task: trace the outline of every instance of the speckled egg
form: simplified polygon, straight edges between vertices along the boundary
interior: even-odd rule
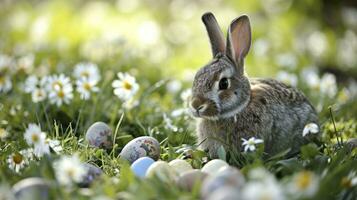
[[[192,191],[194,187],[199,187],[205,178],[208,176],[207,173],[201,171],[197,169],[189,171],[187,171],[181,174],[177,180],[176,183],[180,189],[181,188],[183,190],[189,191],[191,192]]]
[[[85,163],[84,166],[86,168],[87,172],[84,177],[82,181],[79,185],[82,187],[89,187],[92,182],[97,178],[101,176],[103,172],[100,168],[94,165],[87,163]]]
[[[86,133],[86,139],[90,146],[100,148],[110,149],[113,145],[112,140],[112,132],[109,126],[103,122],[96,122],[90,126]]]
[[[12,187],[12,191],[16,198],[16,199],[21,200],[27,200],[31,199],[42,200],[48,200],[50,199],[49,195],[49,191],[50,187],[48,182],[41,178],[33,177],[31,178],[27,178],[22,180],[18,182]]]
[[[221,167],[230,166],[226,162],[220,159],[215,159],[213,160],[212,160],[205,164],[201,170],[202,171],[208,173],[210,175],[212,175],[218,172]]]
[[[203,182],[201,190],[201,195],[203,199],[205,199],[209,196],[215,191],[222,187],[228,186],[231,187],[237,188],[238,190],[244,185],[245,181],[244,177],[238,169],[233,167],[227,166],[226,167],[222,167],[217,173],[209,177]]]
[[[173,170],[175,170],[178,175],[179,173],[179,175],[185,172],[189,171],[193,169],[191,165],[187,162],[184,160],[180,159],[176,159],[171,161],[170,160],[169,164]]]
[[[147,136],[143,136],[134,139],[127,144],[125,145],[120,154],[121,158],[123,158],[127,160],[131,163],[132,163],[136,160],[141,157],[146,157],[144,156],[150,157],[155,160],[158,160],[160,156],[160,145],[158,141],[155,138]]]
[[[132,163],[131,168],[133,172],[137,177],[144,178],[149,167],[155,162],[152,158],[148,157],[141,157]]]
[[[173,182],[177,177],[177,175],[175,171],[171,168],[167,162],[161,161],[157,161],[151,165],[148,169],[146,173],[146,177],[151,177],[155,176],[159,178],[161,180],[165,182]]]

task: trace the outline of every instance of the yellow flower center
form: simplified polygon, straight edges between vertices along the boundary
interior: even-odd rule
[[[351,188],[352,186],[351,180],[347,177],[343,177],[341,181],[341,185],[346,188]]]
[[[82,72],[80,75],[83,77],[89,77],[89,73],[86,71]]]
[[[89,91],[91,89],[91,85],[88,83],[84,83],[83,88],[84,86],[84,89]]]
[[[75,174],[75,170],[73,168],[69,168],[68,170],[67,168],[67,175],[72,178],[73,178]]]
[[[31,138],[34,143],[37,143],[39,141],[39,137],[38,134],[32,134]]]
[[[39,97],[43,97],[44,95],[45,94],[41,91],[38,91],[37,96]]]
[[[131,90],[132,86],[128,81],[123,81],[123,87],[128,90]]]
[[[16,164],[20,164],[23,160],[23,156],[19,153],[15,153],[12,157],[13,162]]]
[[[297,182],[297,187],[301,189],[305,189],[311,184],[312,174],[309,172],[302,172],[298,175],[297,179],[296,184]]]
[[[64,90],[60,90],[59,92],[58,90],[57,96],[62,99],[63,99],[65,95],[63,91]]]

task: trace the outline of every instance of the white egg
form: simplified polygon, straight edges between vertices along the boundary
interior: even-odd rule
[[[193,170],[192,168],[192,170],[182,173],[177,180],[176,183],[180,189],[181,188],[183,190],[190,191],[190,192],[196,187],[200,187],[204,179],[208,176],[207,173],[201,171],[197,169]]]
[[[170,166],[167,162],[161,161],[157,161],[151,165],[150,166],[147,171],[146,173],[146,177],[152,177],[156,176],[157,177],[161,180],[165,182],[172,182],[177,178],[177,174],[176,173]]]
[[[49,184],[44,179],[35,177],[31,177],[33,178],[27,178],[22,180],[18,182],[12,187],[12,191],[17,199],[20,200],[26,200],[31,199],[42,200],[46,200],[50,199],[49,194],[49,188],[50,190]]]
[[[90,146],[99,148],[103,148],[108,149],[112,148],[113,143],[112,142],[112,132],[109,126],[103,122],[96,122],[90,126],[86,133],[86,139]]]
[[[134,139],[127,144],[125,145],[120,154],[120,157],[132,163],[136,160],[141,157],[145,157],[146,156],[151,158],[155,160],[158,160],[160,156],[160,145],[158,141],[155,138],[147,136],[143,136]]]
[[[210,195],[207,198],[207,200],[240,200],[242,195],[240,191],[237,188],[229,186],[224,186],[216,190]]]
[[[204,181],[201,188],[201,198],[206,199],[217,190],[223,187],[233,187],[239,190],[241,189],[245,182],[244,176],[241,173],[238,169],[234,167],[233,167],[228,166],[220,168],[220,169],[217,173],[211,176],[210,176],[206,179]]]
[[[210,175],[212,175],[218,172],[221,167],[225,167],[230,165],[229,164],[222,160],[218,159],[213,159],[215,160],[212,160],[205,164],[201,170],[202,171],[208,173]]]
[[[169,164],[173,170],[175,170],[178,175],[179,173],[179,175],[185,172],[189,171],[193,169],[191,165],[187,162],[184,160],[180,159],[176,159],[171,161],[170,160]]]

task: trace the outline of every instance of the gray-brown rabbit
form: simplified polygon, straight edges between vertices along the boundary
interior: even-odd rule
[[[251,31],[249,19],[245,14],[233,20],[228,30],[227,45],[213,13],[205,13],[201,18],[206,27],[211,44],[213,58],[209,63],[199,70],[195,76],[192,89],[192,96],[189,103],[190,110],[193,116],[198,118],[197,129],[198,141],[203,149],[208,150],[211,157],[217,157],[217,151],[220,146],[241,149],[242,138],[248,139],[252,137],[264,139],[265,151],[269,156],[291,147],[291,152],[296,152],[302,144],[306,143],[307,139],[302,136],[304,126],[309,123],[318,123],[318,118],[315,110],[301,91],[272,79],[248,78],[244,71],[244,59],[250,49],[251,41]]]

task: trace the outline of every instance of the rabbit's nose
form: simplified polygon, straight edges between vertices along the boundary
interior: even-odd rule
[[[191,105],[192,109],[196,111],[198,114],[198,112],[202,112],[206,109],[207,105],[208,104],[203,103],[203,101],[199,98],[194,98],[193,100],[192,98]]]

